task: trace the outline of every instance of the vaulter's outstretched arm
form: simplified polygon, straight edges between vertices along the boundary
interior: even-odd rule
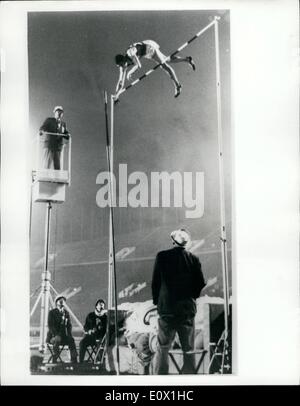
[[[118,94],[124,87],[125,80],[126,76],[126,72],[127,68],[119,67],[119,77],[118,82],[116,86],[116,94]]]
[[[131,57],[133,61],[134,65],[129,71],[127,75],[127,79],[130,80],[133,73],[142,66],[140,60],[137,55],[132,55]]]

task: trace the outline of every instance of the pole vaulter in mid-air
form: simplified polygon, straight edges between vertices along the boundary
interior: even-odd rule
[[[180,95],[182,87],[177,77],[175,72],[172,68],[166,61],[168,60],[172,63],[187,62],[195,71],[195,64],[191,56],[183,57],[172,55],[169,59],[161,52],[159,44],[152,40],[144,40],[144,41],[133,44],[129,46],[124,55],[120,54],[116,55],[115,59],[116,65],[120,68],[119,79],[116,88],[116,99],[118,99],[118,95],[123,90],[127,73],[127,79],[130,80],[133,73],[138,69],[142,67],[140,59],[143,58],[156,61],[163,70],[169,75],[175,86],[175,98]],[[128,69],[132,65],[134,66],[127,72]]]
[[[175,86],[175,98],[180,95],[182,87],[172,67],[167,62],[173,63],[184,62],[188,63],[193,69],[195,71],[196,67],[192,57],[180,57],[176,55],[216,23],[216,18],[213,21],[201,30],[169,56],[165,56],[160,50],[159,44],[151,40],[147,40],[132,44],[127,50],[124,55],[119,54],[115,56],[115,61],[119,69],[119,79],[116,88],[116,93],[114,96],[114,101],[115,103],[119,101],[119,96],[127,90],[135,85],[160,67],[169,75]],[[125,87],[126,75],[128,80],[130,80],[132,75],[137,69],[141,68],[141,64],[140,59],[141,57],[152,60],[159,63],[156,66],[148,71],[140,77]],[[128,67],[132,65],[134,66],[127,72]]]

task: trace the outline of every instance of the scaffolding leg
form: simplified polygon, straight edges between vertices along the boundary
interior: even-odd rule
[[[231,373],[231,363],[230,348],[228,342],[228,337],[225,329],[217,343],[208,367],[208,373],[210,373],[213,365],[216,361],[220,360],[219,363],[219,368],[218,373],[222,374]]]
[[[41,299],[42,295],[42,291],[41,290],[32,308],[30,315],[30,317],[32,317],[36,309],[38,304]]]

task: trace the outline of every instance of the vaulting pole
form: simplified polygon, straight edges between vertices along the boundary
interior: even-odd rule
[[[109,345],[110,339],[109,335],[110,319],[113,302],[114,297],[114,306],[115,310],[114,312],[116,352],[117,362],[117,374],[120,375],[119,343],[118,336],[118,306],[116,269],[115,250],[114,227],[114,221],[113,204],[114,200],[113,173],[113,136],[114,100],[112,95],[111,98],[111,131],[109,137],[108,120],[108,111],[107,91],[104,95],[105,112],[106,134],[106,144],[107,158],[109,177],[109,199],[110,205],[109,228],[109,259],[108,282],[108,312],[107,335],[107,345]]]
[[[223,283],[224,309],[224,319],[225,323],[224,338],[224,346],[227,346],[228,332],[229,299],[229,291],[228,270],[227,247],[226,229],[225,210],[224,172],[223,151],[223,143],[222,120],[221,84],[220,73],[219,37],[219,21],[220,17],[215,17],[214,21],[215,43],[216,79],[217,110],[218,139],[219,159],[219,178],[220,200],[220,214],[221,222],[220,226],[221,234],[220,238],[221,240],[222,267]]]

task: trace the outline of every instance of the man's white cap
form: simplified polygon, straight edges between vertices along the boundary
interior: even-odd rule
[[[57,295],[55,299],[55,303],[57,303],[58,300],[62,298],[66,301],[66,297],[65,296],[60,294],[61,295]]]
[[[54,114],[57,110],[64,111],[63,107],[61,106],[55,106],[53,110],[53,112]]]
[[[191,239],[190,235],[186,230],[182,229],[177,229],[179,230],[175,230],[170,234],[171,238],[175,243],[176,244],[180,246],[185,246]]]

